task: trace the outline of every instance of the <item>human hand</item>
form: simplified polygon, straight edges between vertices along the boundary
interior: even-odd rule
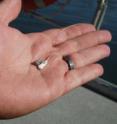
[[[111,40],[111,36],[109,32],[105,31],[95,31],[95,29],[92,25],[84,24],[76,25],[61,29],[56,29],[47,31],[40,33],[24,34],[15,29],[8,26],[8,24],[11,20],[15,18],[18,13],[20,9],[20,0],[15,0],[13,3],[13,0],[4,0],[0,7],[1,18],[0,19],[0,59],[1,57],[0,64],[0,94],[3,94],[0,97],[1,100],[0,105],[0,116],[4,118],[10,118],[23,115],[29,113],[38,109],[53,101],[57,98],[61,96],[71,90],[99,76],[103,74],[103,69],[101,65],[95,64],[98,60],[108,56],[110,52],[109,48],[104,44]],[[48,59],[48,65],[44,69],[39,71],[32,63],[39,59]],[[69,71],[66,63],[63,59],[63,56],[67,55],[69,54],[76,65],[76,69]],[[9,9],[5,11],[5,8],[7,8],[7,4]],[[13,11],[12,9],[16,10],[18,11]]]

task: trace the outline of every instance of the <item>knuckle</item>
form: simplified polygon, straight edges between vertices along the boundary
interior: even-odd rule
[[[84,42],[81,41],[80,38],[78,39],[77,40],[74,44],[74,45],[78,50],[83,49],[84,45]]]

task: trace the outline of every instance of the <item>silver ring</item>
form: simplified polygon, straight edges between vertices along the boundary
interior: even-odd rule
[[[65,60],[68,65],[70,71],[71,70],[72,70],[76,68],[74,63],[69,55],[67,56],[66,56],[62,59],[64,59],[64,62]]]
[[[35,65],[38,67],[36,68],[40,70],[44,69],[47,65],[48,64],[48,60],[37,60],[35,63]]]

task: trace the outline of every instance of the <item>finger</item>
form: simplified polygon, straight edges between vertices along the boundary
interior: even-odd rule
[[[63,78],[63,76],[68,70],[68,66],[66,62],[62,59],[62,56],[57,53],[52,53],[47,60],[48,62],[47,66],[45,68],[41,70],[40,69],[41,73],[46,73],[47,76],[48,74],[50,79],[51,75],[52,75],[53,78],[51,79],[55,78],[55,80],[58,76],[58,78],[61,77],[60,75],[62,75]]]
[[[30,34],[29,38],[30,36],[30,40],[32,43],[32,62],[33,62],[39,59],[41,60],[45,60],[53,49],[50,39],[47,37],[42,33],[40,33],[36,34],[38,33],[33,34],[35,35],[31,34]],[[34,36],[38,35],[38,38]],[[33,41],[32,39],[33,36]]]
[[[76,25],[72,25],[65,28],[59,29],[54,29],[43,32],[47,35],[50,36],[51,40],[52,40],[54,45],[57,45],[68,40],[72,39],[73,38],[81,35],[88,32],[95,31],[96,30],[94,26],[90,24],[74,24]]]
[[[8,23],[15,19],[19,13],[21,8],[21,0],[2,0],[0,3],[0,22],[8,25]]]
[[[93,65],[86,66],[82,68],[73,70],[70,71],[66,74],[65,79],[66,86],[65,93],[73,89],[85,84],[86,83],[102,75],[103,73],[103,67],[101,65],[97,64],[91,64]]]
[[[52,45],[56,45],[66,41],[67,40],[71,39],[78,36],[88,32],[95,31],[95,27],[93,25],[89,24],[75,24],[77,25],[73,25],[66,28],[58,29],[53,29],[46,31],[43,32],[43,34],[45,34],[46,38],[47,36],[49,40],[50,39]],[[35,39],[39,41],[40,40],[40,36],[37,34],[41,34],[39,33],[34,33],[30,34],[32,35],[28,34],[31,39],[35,41]]]
[[[70,56],[76,67],[76,68],[80,68],[96,62],[104,58],[109,56],[110,54],[110,48],[106,45],[101,45],[99,46],[93,47],[85,50],[78,53],[75,53]]]
[[[80,24],[78,25],[73,25],[66,28],[60,29],[54,29],[46,31],[42,33],[32,33],[28,34],[28,36],[31,40],[33,44],[32,51],[33,58],[32,61],[33,62],[40,58],[41,56],[41,59],[45,59],[49,54],[52,50],[55,50],[52,47],[53,44],[57,44],[63,42],[65,41],[63,40],[71,39],[69,38],[75,37],[79,35],[83,34],[87,32],[94,31],[95,29],[93,25],[89,24]],[[72,33],[73,32],[75,33]]]
[[[98,31],[94,32],[90,32],[88,33],[73,39],[68,42],[66,42],[58,46],[57,47],[58,50],[60,54],[64,55],[64,56],[72,53],[77,52],[81,50],[86,49],[90,47],[96,46],[96,45],[109,42],[111,40],[111,36],[110,32],[106,31]]]

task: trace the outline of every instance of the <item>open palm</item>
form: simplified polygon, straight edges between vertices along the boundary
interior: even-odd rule
[[[60,96],[77,87],[103,74],[103,69],[101,65],[95,63],[101,59],[108,56],[110,53],[109,47],[103,44],[111,40],[111,34],[107,31],[95,31],[95,28],[91,25],[87,24],[83,24],[75,25],[65,28],[61,29],[56,29],[45,31],[41,33],[24,34],[17,30],[8,26],[8,23],[16,17],[20,10],[21,0],[5,0],[0,3],[0,11],[1,15],[0,20],[0,94],[4,94],[0,98],[1,99],[0,106],[0,116],[8,118],[23,115],[31,112],[40,108],[53,101]],[[69,71],[66,63],[63,59],[63,55],[64,56],[69,54],[76,65],[76,69]],[[44,69],[39,71],[32,63],[39,59],[41,60],[48,59],[48,64]],[[5,11],[4,8],[8,6],[9,9]],[[9,102],[9,105],[5,104]]]

